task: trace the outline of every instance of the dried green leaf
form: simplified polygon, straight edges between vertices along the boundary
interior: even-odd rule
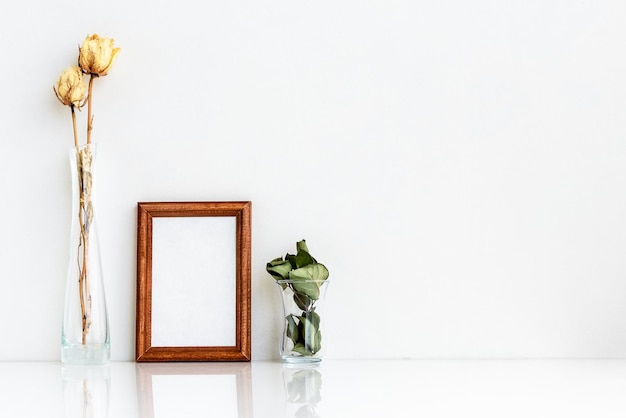
[[[299,250],[295,258],[296,266],[296,268],[298,268],[306,266],[311,264],[316,263],[316,261],[307,251],[303,250]]]
[[[302,295],[312,300],[318,300],[320,294],[319,287],[317,283],[313,281],[301,281],[297,279],[292,279],[291,287],[292,286],[295,293]]]
[[[292,269],[296,269],[297,268],[296,255],[290,254],[289,253],[285,255],[285,260],[288,260],[290,263],[292,267]]]
[[[287,261],[278,258],[273,260],[266,265],[266,271],[271,275],[277,280],[285,280],[289,278],[289,273],[291,270],[291,264]]]
[[[291,339],[295,346],[298,342],[299,338],[299,334],[298,325],[295,320],[293,314],[291,314],[286,317],[287,325],[286,333],[287,337]]]
[[[320,316],[314,312],[308,312],[310,313],[305,313],[300,318],[299,330],[304,340],[305,348],[313,354],[317,352],[321,349],[321,334],[319,330],[320,320]]]
[[[293,297],[294,301],[300,310],[306,311],[310,309],[312,302],[312,301],[309,297],[304,294],[294,292]]]
[[[289,279],[292,280],[292,285],[295,292],[305,295],[313,300],[319,299],[320,289],[319,291],[320,282],[326,280],[329,275],[328,271],[324,265],[318,263],[314,263],[289,272]]]
[[[313,354],[311,351],[306,348],[304,344],[300,343],[297,343],[292,350],[293,351],[298,353],[302,355],[309,355]]]
[[[309,252],[309,250],[306,244],[306,240],[304,239],[296,243],[296,247],[298,252],[302,250],[308,252]]]

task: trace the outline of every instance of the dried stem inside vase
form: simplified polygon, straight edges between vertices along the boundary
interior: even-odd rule
[[[87,147],[77,150],[77,167],[79,198],[78,215],[80,233],[78,247],[77,249],[78,253],[77,261],[78,265],[79,294],[82,325],[82,345],[86,344],[87,337],[91,323],[91,297],[88,266],[89,240],[90,229],[94,216],[93,212],[92,193],[92,166],[93,156],[89,147]]]

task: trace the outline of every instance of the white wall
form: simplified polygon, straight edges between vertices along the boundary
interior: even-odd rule
[[[624,51],[626,4],[622,1],[415,1],[403,0],[283,1],[114,0],[103,2],[28,0],[5,5],[0,16],[0,196],[0,360],[58,360],[70,217],[70,184],[67,154],[72,141],[69,110],[58,103],[51,89],[62,69],[75,62],[77,46],[89,32],[115,38],[122,50],[111,73],[96,83],[94,136],[99,145],[99,217],[112,330],[113,360],[134,359],[136,207],[137,201],[186,200],[252,200],[253,206],[253,359],[275,359],[280,303],[272,279],[264,272],[264,263],[293,249],[296,241],[305,237],[313,254],[331,269],[328,301],[333,320],[328,329],[329,357],[624,357],[626,353],[626,123],[626,55]]]

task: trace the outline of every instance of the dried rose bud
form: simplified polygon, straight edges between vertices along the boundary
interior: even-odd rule
[[[80,48],[79,59],[79,64],[85,74],[90,74],[96,76],[105,76],[112,65],[116,55],[120,50],[120,48],[114,48],[114,39],[100,37],[96,34],[88,35]]]
[[[72,66],[67,68],[63,71],[56,84],[53,88],[58,99],[61,103],[68,106],[72,105],[78,108],[80,108],[85,97],[86,87],[83,81],[83,76],[81,70],[78,66]]]

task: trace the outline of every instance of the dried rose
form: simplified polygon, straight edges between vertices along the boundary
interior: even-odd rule
[[[100,37],[96,34],[88,35],[80,48],[79,59],[79,64],[85,74],[90,74],[94,76],[105,76],[112,65],[116,55],[120,50],[120,48],[114,48],[114,38],[108,38]]]
[[[64,105],[68,106],[72,105],[80,109],[80,108],[85,97],[86,87],[81,70],[78,66],[72,66],[65,69],[62,73],[53,89],[59,101]]]

